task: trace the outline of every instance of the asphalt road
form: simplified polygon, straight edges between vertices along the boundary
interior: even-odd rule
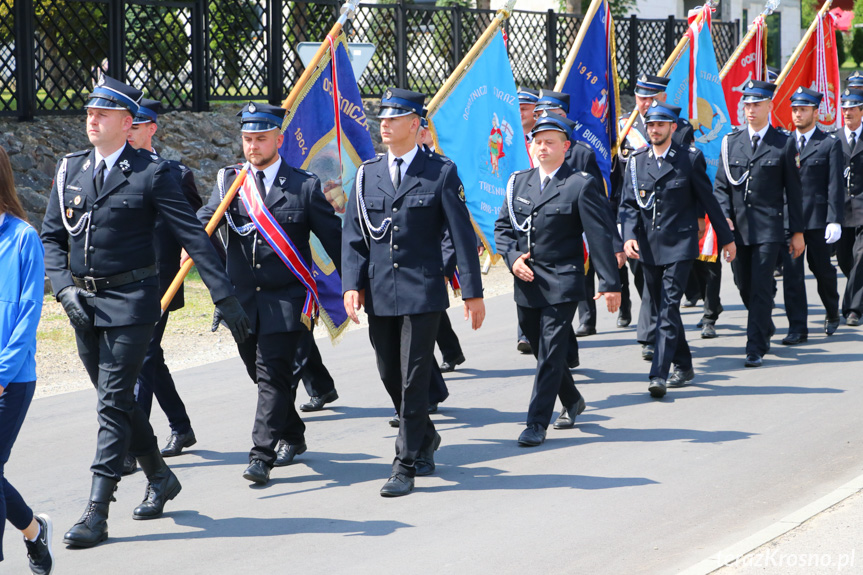
[[[59,541],[85,508],[96,428],[94,393],[89,390],[35,400],[5,473],[33,507],[54,517],[57,573],[162,573],[329,572],[663,574],[684,570],[826,494],[863,472],[863,377],[863,330],[843,326],[829,339],[820,328],[824,313],[810,284],[810,341],[793,349],[778,345],[788,326],[781,308],[773,312],[779,329],[763,368],[744,369],[745,314],[726,268],[718,340],[701,340],[694,326],[701,312],[684,310],[697,373],[694,383],[657,401],[646,394],[648,364],[641,360],[633,329],[616,329],[613,316],[601,309],[598,335],[581,339],[581,364],[574,374],[588,405],[575,430],[549,431],[548,442],[536,449],[517,446],[530,394],[535,361],[515,352],[515,308],[510,294],[489,299],[486,326],[472,334],[455,309],[450,310],[468,361],[447,378],[452,395],[434,418],[443,439],[435,477],[418,478],[415,493],[399,499],[382,499],[377,492],[389,475],[395,432],[386,423],[393,412],[378,376],[365,329],[349,332],[339,346],[321,345],[322,355],[335,377],[340,398],[329,410],[306,416],[309,451],[290,467],[274,469],[270,485],[257,489],[243,479],[256,396],[238,358],[175,373],[199,441],[187,454],[168,460],[184,487],[159,521],[133,521],[130,514],[144,494],[145,480],[141,472],[123,480],[111,510],[109,542],[89,550],[67,550]],[[8,525],[1,573],[27,573],[24,546]],[[153,422],[161,437],[168,434],[164,417],[154,408]]]

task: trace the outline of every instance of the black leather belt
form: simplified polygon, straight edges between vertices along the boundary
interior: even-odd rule
[[[101,278],[96,278],[88,276],[82,277],[72,276],[74,284],[78,287],[94,293],[101,289],[114,288],[145,279],[158,275],[158,269],[156,265],[152,265],[147,267],[137,269],[112,276]]]

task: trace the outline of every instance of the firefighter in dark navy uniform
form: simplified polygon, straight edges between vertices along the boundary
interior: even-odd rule
[[[368,316],[370,340],[375,352],[380,376],[400,417],[392,474],[379,493],[384,497],[406,496],[413,488],[415,475],[429,475],[435,471],[434,454],[441,440],[428,414],[430,372],[434,366],[434,346],[440,315],[449,306],[441,245],[442,232],[448,227],[458,262],[466,317],[471,317],[474,330],[480,327],[485,315],[479,262],[476,251],[476,238],[464,200],[464,191],[454,162],[437,154],[424,152],[415,144],[425,95],[392,87],[383,94],[379,118],[382,141],[389,151],[364,163],[357,174],[343,232],[343,258],[342,275],[345,310],[354,322],[358,322],[357,311],[364,305]]]
[[[822,93],[800,86],[791,97],[792,119],[797,129],[792,136],[798,148],[802,189],[802,203],[806,260],[817,282],[817,290],[826,311],[824,330],[827,335],[834,334],[840,323],[836,269],[831,262],[831,245],[841,238],[844,215],[845,190],[842,179],[843,161],[842,145],[836,134],[826,134],[816,126],[819,106],[823,98]],[[808,305],[805,282],[803,257],[793,258],[783,250],[783,289],[786,315],[789,322],[788,333],[781,343],[785,345],[795,345],[808,340]]]
[[[616,313],[620,302],[618,269],[614,251],[616,231],[606,197],[600,190],[601,183],[584,171],[574,171],[564,156],[570,146],[571,126],[563,117],[546,114],[538,119],[533,131],[534,147],[539,167],[515,173],[508,180],[506,197],[495,225],[495,244],[514,276],[514,296],[517,306],[519,323],[537,359],[537,368],[525,429],[517,440],[522,446],[538,446],[544,442],[557,395],[561,397],[563,409],[554,427],[558,429],[573,428],[576,418],[585,408],[585,401],[575,386],[566,362],[572,321],[579,301],[585,298],[583,232],[591,246],[591,259],[600,279],[598,297],[606,295],[609,312]]]
[[[192,257],[218,308],[238,341],[248,336],[249,318],[242,311],[216,251],[184,197],[169,164],[127,144],[127,136],[139,107],[141,92],[107,76],[94,88],[87,105],[87,136],[95,148],[67,155],[59,163],[42,229],[47,275],[74,328],[79,355],[97,392],[99,427],[89,503],[80,520],[64,535],[65,544],[89,548],[107,539],[108,508],[121,475],[127,451],[136,457],[148,480],[144,502],[134,510],[133,519],[152,519],[162,516],[164,504],[178,494],[182,485],[164,462],[146,414],[134,401],[134,387],[155,326],[160,318],[158,265],[153,238],[157,219],[161,218]]]
[[[680,304],[693,263],[698,254],[698,215],[703,208],[714,223],[719,245],[724,246],[727,261],[733,260],[736,250],[732,233],[712,192],[712,186],[706,171],[706,162],[701,152],[694,147],[684,147],[670,137],[676,129],[680,108],[655,101],[645,115],[645,124],[651,145],[633,153],[628,160],[623,176],[623,193],[620,216],[627,256],[640,262],[643,268],[645,285],[659,308],[655,338],[655,351],[649,375],[650,383],[648,389],[652,397],[661,398],[666,394],[666,386],[681,387],[694,378],[692,358],[680,316]],[[673,362],[674,372],[668,375]]]
[[[770,315],[774,306],[774,287],[773,272],[781,249],[787,248],[793,257],[799,257],[804,250],[801,184],[797,150],[794,140],[787,132],[773,128],[768,122],[776,85],[767,82],[751,80],[744,86],[742,98],[748,125],[728,135],[723,140],[719,167],[714,184],[714,193],[731,225],[737,246],[737,256],[732,265],[736,284],[744,304],[748,310],[746,355],[744,366],[761,367],[763,355],[770,349],[770,339],[776,330]]]
[[[136,390],[136,401],[149,417],[154,395],[165,413],[171,429],[171,434],[166,445],[161,451],[163,457],[179,455],[183,449],[196,444],[196,438],[185,406],[178,393],[169,369],[165,362],[164,351],[161,343],[170,312],[183,308],[184,302],[183,286],[180,286],[155,328],[138,379]],[[181,246],[173,234],[169,225],[160,218],[157,222],[155,237],[159,270],[160,295],[164,295],[180,268]],[[157,130],[158,116],[162,109],[162,103],[156,100],[142,99],[127,140],[132,147],[144,150],[159,158],[152,141]],[[197,189],[192,171],[178,161],[166,160],[179,183],[184,197],[195,212],[204,204]],[[137,466],[134,456],[127,455],[124,465],[124,474],[135,472]]]
[[[260,485],[268,483],[272,467],[286,465],[306,450],[305,427],[294,406],[300,376],[307,359],[301,350],[306,349],[317,314],[317,295],[311,272],[310,235],[313,231],[338,269],[341,258],[341,223],[323,193],[320,180],[313,174],[290,166],[277,154],[283,140],[281,129],[286,110],[280,107],[249,102],[240,112],[243,150],[248,166],[245,182],[225,213],[224,220],[227,227],[224,231],[227,270],[242,305],[252,322],[253,336],[241,345],[241,355],[249,371],[254,357],[258,398],[248,465],[243,474],[243,478]],[[208,222],[243,166],[230,166],[220,170],[211,200],[197,214],[202,222]]]
[[[842,235],[836,247],[837,262],[847,279],[845,290],[842,300],[842,312],[847,326],[859,326],[863,312],[863,144],[859,143],[863,135],[863,77],[858,76],[849,78],[849,86],[840,97],[845,126],[835,132],[841,142],[844,155],[843,178],[846,190]]]

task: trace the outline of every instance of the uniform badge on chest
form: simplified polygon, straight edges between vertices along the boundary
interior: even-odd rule
[[[642,189],[639,193],[641,198],[647,197],[646,196],[646,190]]]
[[[67,208],[66,213],[66,217],[68,218],[72,218],[74,214],[73,209],[71,208]]]
[[[74,205],[76,206],[80,205],[81,201],[81,196],[79,195],[77,195],[73,200]]]

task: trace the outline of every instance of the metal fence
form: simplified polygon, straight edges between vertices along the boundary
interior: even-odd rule
[[[30,119],[36,115],[72,113],[81,109],[100,71],[142,88],[148,97],[162,100],[169,109],[207,110],[210,101],[257,99],[279,104],[304,69],[295,49],[299,41],[321,41],[338,16],[340,1],[331,0],[0,0],[0,115]],[[406,87],[433,95],[492,20],[494,11],[398,3],[361,5],[355,19],[345,27],[349,41],[374,43],[377,47],[373,60],[358,81],[362,95],[376,97],[388,86]],[[504,25],[516,83],[533,88],[553,86],[583,20],[579,16],[549,12],[515,11]],[[657,72],[686,29],[686,21],[673,19],[650,20],[633,17],[616,20],[617,62],[622,91],[631,92],[638,74]],[[738,44],[739,22],[714,22],[713,35],[718,61],[723,64]]]

